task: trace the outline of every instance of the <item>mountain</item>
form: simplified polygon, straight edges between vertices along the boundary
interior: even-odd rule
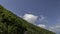
[[[0,34],[56,34],[54,32],[50,31],[47,30],[34,25],[30,23],[29,23],[23,19],[14,14],[10,11],[6,9],[2,6],[0,4]]]

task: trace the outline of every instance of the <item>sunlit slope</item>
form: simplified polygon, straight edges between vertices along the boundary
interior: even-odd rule
[[[6,9],[0,5],[0,34],[55,34],[55,33],[42,28],[41,28],[29,23],[21,18],[17,16],[10,11]]]

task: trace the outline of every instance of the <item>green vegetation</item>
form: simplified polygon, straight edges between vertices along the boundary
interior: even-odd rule
[[[55,34],[55,33],[42,28],[41,28],[29,23],[21,18],[17,16],[10,11],[6,9],[0,5],[0,34]]]

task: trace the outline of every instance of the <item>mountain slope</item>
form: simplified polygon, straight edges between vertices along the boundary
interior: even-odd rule
[[[29,23],[21,18],[17,16],[10,11],[6,9],[0,5],[0,34],[55,34],[55,33],[42,28],[41,28]]]

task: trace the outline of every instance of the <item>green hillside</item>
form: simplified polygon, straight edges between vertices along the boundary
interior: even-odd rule
[[[0,5],[0,34],[55,34],[55,33],[42,28],[41,28],[29,23],[21,18],[17,16],[10,11],[6,9]]]

